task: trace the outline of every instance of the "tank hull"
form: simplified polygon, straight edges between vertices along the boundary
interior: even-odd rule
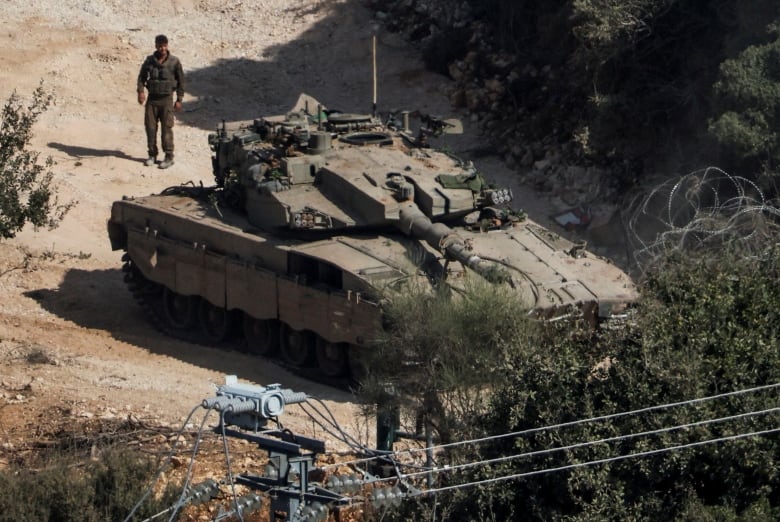
[[[594,324],[618,315],[638,297],[632,281],[621,269],[507,208],[512,191],[491,186],[469,162],[427,147],[427,136],[421,131],[416,139],[408,131],[368,116],[330,112],[327,122],[319,104],[316,118],[300,107],[286,116],[271,117],[223,129],[209,137],[216,187],[172,187],[157,195],[124,199],[113,204],[107,227],[113,250],[125,250],[125,276],[131,290],[161,330],[187,339],[212,344],[240,336],[243,348],[265,356],[279,352],[292,367],[316,366],[327,377],[343,377],[382,327],[382,301],[414,280],[418,285],[462,287],[471,276],[512,287],[525,307],[517,312],[550,319],[578,313]],[[429,128],[442,124],[428,119]]]
[[[362,349],[381,327],[381,297],[412,277],[427,284],[445,271],[445,260],[432,248],[397,231],[329,236],[308,240],[278,237],[251,224],[244,216],[229,209],[217,210],[205,201],[186,195],[159,195],[115,201],[108,227],[113,250],[124,250],[136,271],[146,280],[177,295],[202,300],[237,317],[233,322],[240,327],[247,319],[269,321],[281,328],[310,335],[311,350],[317,351],[317,343],[340,344],[345,351]],[[528,221],[506,229],[480,233],[459,232],[485,259],[497,259],[516,275],[516,290],[521,293],[529,311],[541,317],[558,317],[575,310],[595,322],[618,314],[637,297],[630,279],[614,265],[593,255],[573,255],[574,244]],[[197,332],[207,325],[193,312],[191,325],[185,325],[189,339],[210,343],[209,331]],[[447,283],[459,287],[467,277],[477,277],[466,270],[448,267]],[[152,311],[157,324],[169,333],[178,333],[164,309]],[[272,345],[259,353],[275,353],[279,349]],[[276,335],[267,342],[281,342]]]

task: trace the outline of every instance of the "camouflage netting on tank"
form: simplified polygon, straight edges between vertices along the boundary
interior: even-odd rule
[[[474,173],[469,174],[459,174],[455,175],[449,174],[441,174],[436,177],[436,179],[444,188],[459,189],[470,189],[472,192],[477,193],[481,191],[487,185],[484,179],[481,175]]]

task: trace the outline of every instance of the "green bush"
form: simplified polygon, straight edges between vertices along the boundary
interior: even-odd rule
[[[709,123],[709,131],[718,142],[727,147],[731,147],[738,155],[763,162],[768,170],[776,172],[780,161],[780,136],[778,129],[780,125],[780,38],[771,43],[751,46],[744,50],[738,57],[724,61],[720,67],[718,80],[714,85],[714,92],[718,107],[718,115]]]
[[[364,379],[361,394],[364,400],[374,404],[381,402],[387,407],[402,407],[413,415],[420,414],[433,424],[439,440],[448,441],[471,434],[476,415],[484,407],[485,384],[494,384],[505,379],[508,369],[503,362],[510,347],[526,336],[534,326],[527,315],[527,307],[521,303],[514,291],[505,286],[490,284],[479,278],[469,281],[462,294],[443,287],[433,292],[414,286],[396,294],[385,307],[386,327],[365,362],[368,372]],[[388,384],[394,391],[393,397],[387,397]]]
[[[146,487],[156,468],[152,460],[136,452],[125,449],[112,449],[105,452],[99,460],[85,462],[81,459],[63,455],[55,458],[40,469],[31,469],[27,466],[9,468],[0,472],[0,521],[19,522],[99,522],[124,520],[144,493]],[[146,501],[136,512],[135,520],[142,520],[160,512],[172,505],[176,499],[180,486],[170,483],[161,494]]]
[[[54,165],[50,157],[42,164],[38,162],[39,154],[29,150],[33,127],[41,114],[46,111],[53,101],[53,95],[45,90],[41,84],[33,93],[31,102],[26,107],[21,97],[14,92],[3,107],[0,125],[0,238],[12,238],[29,222],[37,227],[55,228],[74,203],[59,204],[57,196],[57,190],[53,182],[53,174],[49,169]]]
[[[511,371],[492,391],[489,410],[468,422],[483,429],[483,435],[505,434],[709,396],[780,382],[780,286],[780,252],[776,247],[750,259],[724,249],[717,254],[674,254],[650,273],[643,285],[643,295],[635,320],[618,328],[592,329],[561,323],[546,324],[535,338],[516,343],[502,364]],[[553,472],[437,494],[436,506],[446,506],[449,520],[562,520],[573,521],[616,520],[773,520],[780,516],[779,439],[773,434],[686,448],[655,455]],[[550,430],[457,447],[447,455],[454,462],[469,462],[555,448],[776,407],[776,389]],[[553,452],[440,475],[443,484],[460,484],[580,463],[775,428],[777,413],[743,418]],[[398,518],[411,517],[411,505]],[[431,505],[417,507],[420,514]]]

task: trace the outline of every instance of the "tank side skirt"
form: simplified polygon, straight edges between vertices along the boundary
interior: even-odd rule
[[[278,276],[277,281],[278,288],[279,320],[295,330],[311,330],[330,342],[344,342],[354,344],[364,344],[379,324],[380,313],[378,304],[363,299],[359,293],[307,286],[294,277]]]
[[[215,305],[229,309],[239,309],[252,316],[261,319],[277,318],[296,330],[309,330],[334,343],[364,344],[380,322],[380,311],[377,303],[363,299],[360,293],[308,286],[295,278],[276,274],[262,268],[209,251],[205,245],[196,245],[171,240],[154,231],[130,229],[128,233],[128,253],[137,267],[147,279],[163,285],[183,295],[199,295]]]
[[[226,263],[226,297],[228,309],[239,309],[251,316],[258,319],[278,319],[278,289],[276,279],[276,275],[272,272],[247,261],[228,259]]]

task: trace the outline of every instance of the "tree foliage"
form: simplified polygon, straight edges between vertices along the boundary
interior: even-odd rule
[[[33,93],[31,100],[27,106],[15,91],[9,98],[3,107],[0,125],[0,238],[12,238],[28,223],[41,227],[55,228],[73,204],[71,203],[59,204],[56,188],[53,183],[53,174],[50,169],[53,165],[51,158],[47,158],[43,164],[39,163],[39,153],[29,150],[33,127],[40,115],[47,110],[53,101],[53,96],[40,85]]]
[[[99,459],[92,460],[63,454],[55,456],[41,468],[36,469],[14,466],[0,471],[0,486],[4,494],[0,497],[0,521],[40,521],[63,522],[74,521],[95,522],[124,520],[143,495],[149,476],[155,471],[156,465],[153,460],[132,450],[112,447],[106,449]],[[147,500],[137,509],[135,521],[157,515],[174,502],[181,488],[179,484],[170,481],[158,494]]]
[[[487,387],[506,379],[507,366],[502,363],[511,347],[521,341],[533,327],[525,307],[509,288],[475,279],[468,281],[465,290],[459,293],[442,285],[434,292],[412,286],[395,295],[385,307],[386,328],[377,340],[366,363],[367,373],[363,381],[362,397],[371,404],[382,403],[385,408],[403,408],[412,417],[421,415],[432,425],[438,439],[446,441],[467,435],[471,429],[469,419],[475,419],[483,410]]]
[[[523,151],[515,152],[518,143],[531,147],[538,156],[539,143],[549,146],[556,142],[569,161],[594,162],[611,169],[616,187],[627,189],[641,179],[643,165],[652,169],[694,170],[713,163],[744,177],[766,172],[777,175],[776,96],[777,33],[780,26],[780,4],[775,0],[717,0],[705,2],[678,0],[470,0],[455,3],[432,0],[365,0],[378,9],[393,11],[387,26],[401,31],[410,26],[411,37],[421,42],[428,63],[443,73],[454,72],[465,104],[484,115],[484,120],[500,151],[509,150],[518,162]],[[473,13],[474,22],[466,29],[463,18],[438,16],[442,13]],[[431,19],[420,20],[427,9]]]
[[[735,58],[724,61],[720,66],[718,79],[714,85],[714,91],[718,104],[719,114],[710,122],[709,131],[723,145],[732,148],[736,154],[749,158],[761,160],[769,171],[774,171],[780,163],[780,74],[780,36],[774,41],[767,44],[750,46]]]
[[[777,412],[714,422],[708,421],[777,407],[777,388],[553,429],[538,428],[712,396],[780,382],[780,290],[775,283],[780,275],[779,248],[771,247],[761,255],[745,259],[736,251],[684,256],[675,253],[654,269],[643,283],[644,295],[634,320],[620,328],[593,330],[561,323],[549,324],[536,331],[537,336],[515,345],[500,364],[507,370],[490,395],[490,407],[469,424],[482,427],[484,436],[534,430],[524,435],[496,439],[488,443],[459,447],[451,457],[454,462],[476,461],[534,452],[542,453],[463,470],[443,477],[444,484],[460,484],[533,471],[546,470],[630,454],[777,428]],[[739,520],[770,521],[780,516],[780,440],[777,433],[691,447],[633,459],[618,460],[440,493],[436,505],[447,506],[446,520]],[[583,442],[617,438],[621,440],[582,446]],[[653,435],[625,437],[653,430]],[[689,424],[687,429],[661,430]],[[431,507],[417,504],[418,513]],[[566,451],[546,451],[569,445]]]

